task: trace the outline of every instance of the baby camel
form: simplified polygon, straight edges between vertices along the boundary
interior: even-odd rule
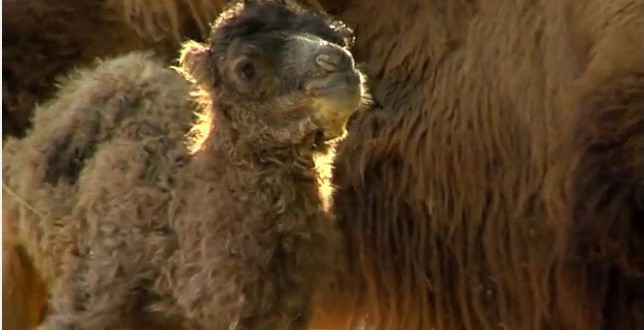
[[[82,71],[64,84],[57,98],[36,112],[34,130],[23,139],[10,141],[4,148],[5,213],[6,247],[23,249],[46,284],[49,296],[48,311],[41,329],[121,329],[173,324],[185,329],[304,329],[308,325],[317,289],[330,271],[338,243],[328,203],[330,188],[327,175],[334,144],[343,138],[348,118],[365,103],[364,79],[348,50],[353,33],[340,22],[285,1],[257,0],[234,3],[216,20],[208,45],[190,42],[184,46],[177,74],[145,54],[135,53],[101,63],[92,70]],[[203,103],[208,105],[203,117],[209,119],[204,138],[192,150],[187,142],[191,125],[195,125],[194,108]]]

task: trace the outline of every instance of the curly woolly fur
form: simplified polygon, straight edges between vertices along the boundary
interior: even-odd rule
[[[344,273],[339,276],[341,287],[329,298],[326,317],[376,329],[636,329],[644,327],[642,299],[642,166],[641,156],[644,51],[644,8],[640,0],[420,1],[320,0],[320,4],[356,30],[356,58],[367,63],[370,86],[376,105],[372,111],[356,117],[340,150],[334,179],[339,188],[336,206],[346,247]]]
[[[75,258],[88,253],[88,243],[81,245],[79,232],[92,232],[97,235],[95,222],[104,210],[92,206],[125,196],[132,202],[147,197],[150,214],[168,201],[154,200],[164,196],[149,187],[146,195],[145,184],[150,186],[163,171],[179,167],[168,160],[145,166],[145,158],[162,157],[167,150],[176,150],[177,157],[182,155],[181,140],[190,127],[193,115],[188,109],[195,109],[188,97],[179,98],[175,96],[189,94],[190,86],[175,74],[162,68],[161,64],[149,55],[135,53],[115,60],[99,62],[93,70],[78,70],[62,84],[55,99],[36,109],[33,128],[25,139],[9,139],[3,148],[3,244],[8,242],[29,255],[37,274],[36,278],[46,284],[44,291],[64,291],[78,281],[60,278],[74,269]],[[44,304],[45,300],[32,302],[34,315],[28,324],[20,323],[17,312],[28,309],[17,300],[29,286],[19,287],[16,282],[14,292],[3,292],[3,306],[3,326],[12,329],[32,329],[43,320],[36,307]],[[149,234],[151,242],[160,237],[160,228]],[[152,260],[166,257],[161,250],[158,255],[145,256]],[[132,191],[131,186],[142,185],[140,192]],[[11,279],[3,279],[5,286]],[[129,285],[126,280],[119,285]]]
[[[5,225],[4,244],[19,253],[28,255],[51,296],[42,329],[78,328],[86,329],[159,328],[212,329],[305,329],[310,321],[319,286],[330,277],[339,240],[330,211],[330,169],[335,141],[321,143],[307,126],[262,122],[262,116],[277,114],[282,95],[268,88],[258,95],[237,93],[226,68],[233,41],[249,40],[261,33],[275,32],[279,37],[307,33],[327,42],[320,51],[335,51],[351,57],[345,48],[351,31],[324,15],[306,11],[292,3],[267,0],[234,5],[215,23],[210,50],[193,42],[185,45],[179,74],[167,68],[154,55],[136,52],[99,63],[92,68],[79,71],[63,83],[57,97],[36,111],[34,127],[23,139],[11,139],[3,148],[3,183],[6,193],[2,203]],[[33,328],[42,316],[37,313],[24,317],[30,324],[2,320],[9,329]],[[196,122],[211,119],[205,138],[193,134]],[[37,292],[9,292],[4,302],[36,296]],[[287,113],[271,120],[295,120],[297,114]],[[197,59],[207,61],[195,63],[195,47],[202,52]],[[271,38],[271,45],[278,49],[284,49]],[[284,52],[275,53],[287,63]],[[194,113],[201,108],[210,115]],[[196,88],[180,75],[198,84]],[[310,79],[303,74],[292,79]]]

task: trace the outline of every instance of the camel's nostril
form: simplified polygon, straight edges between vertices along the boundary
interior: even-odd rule
[[[332,72],[338,71],[342,69],[344,65],[342,56],[338,54],[324,53],[317,56],[315,60],[318,65],[325,70]]]

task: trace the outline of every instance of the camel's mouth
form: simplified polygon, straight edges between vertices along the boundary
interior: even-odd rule
[[[314,116],[317,122],[323,130],[323,140],[326,142],[336,139],[344,135],[347,121],[354,112],[358,110],[362,101],[362,95],[363,91],[359,74],[352,70],[330,74],[323,78],[310,81],[305,87],[308,94],[311,97],[315,111]]]

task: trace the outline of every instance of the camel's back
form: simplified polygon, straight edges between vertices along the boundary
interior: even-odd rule
[[[3,201],[3,213],[11,216],[9,222],[15,230],[12,240],[15,244],[24,245],[45,277],[50,277],[57,267],[52,260],[71,248],[77,250],[79,230],[90,235],[81,241],[90,240],[96,233],[95,226],[104,218],[118,215],[96,207],[100,204],[118,210],[114,205],[120,197],[125,200],[142,189],[127,189],[135,184],[161,191],[164,183],[159,183],[160,171],[169,170],[169,164],[180,164],[187,151],[183,141],[194,119],[195,106],[189,97],[190,85],[179,75],[162,65],[160,61],[145,53],[132,53],[120,57],[100,62],[94,67],[77,71],[64,80],[56,97],[35,111],[33,128],[23,139],[12,139],[3,146],[3,177],[5,197]],[[143,179],[147,184],[136,183]]]

